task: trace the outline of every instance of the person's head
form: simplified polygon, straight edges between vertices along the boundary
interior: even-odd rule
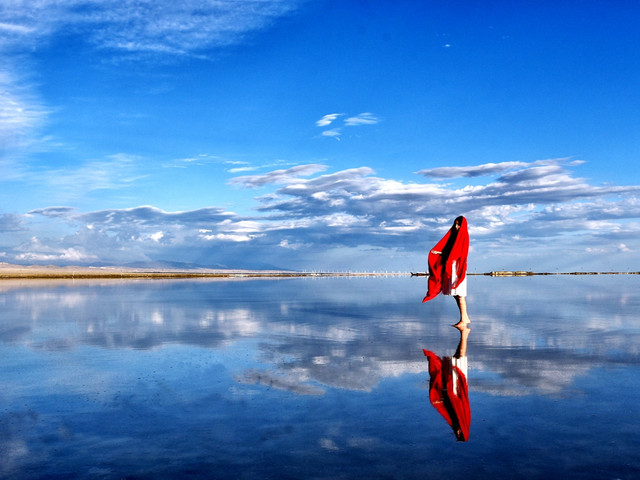
[[[462,225],[464,218],[463,216],[459,216],[454,220],[454,224],[453,225],[456,230],[459,230]]]

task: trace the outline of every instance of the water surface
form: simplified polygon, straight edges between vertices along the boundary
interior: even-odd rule
[[[455,302],[446,296],[421,305],[425,289],[424,278],[396,277],[222,281],[204,280],[1,282],[0,287],[0,478],[9,478],[443,478],[564,478],[625,479],[640,478],[640,416],[637,405],[640,394],[640,280],[632,275],[507,278],[470,276],[468,304],[472,321],[467,353],[471,419],[469,442],[457,442],[452,430],[429,402],[429,375],[423,347],[440,355],[453,355],[459,340]]]

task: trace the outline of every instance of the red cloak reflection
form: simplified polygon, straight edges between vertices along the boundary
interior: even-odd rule
[[[463,359],[466,365],[466,358],[445,357],[441,358],[430,351],[422,349],[428,359],[430,379],[429,396],[431,404],[445,419],[451,427],[459,441],[468,441],[471,418],[466,375],[457,364]]]

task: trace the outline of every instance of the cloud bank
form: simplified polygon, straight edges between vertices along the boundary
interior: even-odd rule
[[[452,178],[454,172],[460,179],[483,171],[483,184],[405,182],[379,176],[371,167],[361,167],[326,173],[327,165],[309,164],[257,174],[232,178],[228,183],[257,193],[254,215],[241,215],[216,206],[181,212],[168,212],[152,206],[83,212],[67,207],[55,206],[33,210],[24,215],[5,217],[0,227],[26,239],[18,245],[5,248],[5,261],[51,261],[67,262],[73,256],[76,261],[116,263],[170,259],[207,265],[262,262],[293,269],[355,267],[419,270],[423,263],[424,252],[448,229],[453,218],[461,214],[468,217],[472,241],[472,258],[479,269],[522,268],[570,268],[578,270],[589,266],[580,261],[597,250],[610,253],[606,260],[619,268],[631,264],[640,248],[636,233],[640,216],[639,186],[592,185],[574,174],[580,163],[562,159],[528,163],[514,162],[421,171]],[[44,227],[51,222],[66,226],[67,234],[53,238]],[[552,266],[547,261],[554,256],[568,263]]]

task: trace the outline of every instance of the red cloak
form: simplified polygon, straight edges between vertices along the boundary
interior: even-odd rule
[[[456,370],[457,378],[457,394],[454,394],[452,369],[443,368],[443,360],[432,352],[423,349],[424,354],[428,357],[430,380],[429,397],[432,405],[449,424],[460,441],[468,441],[471,418],[467,380],[463,372],[456,365],[451,368]]]
[[[451,281],[451,275],[453,262],[456,261],[456,273],[457,281],[450,288],[456,288],[464,279],[466,275],[468,250],[469,248],[469,238],[466,218],[461,217],[461,224],[459,229],[456,233],[455,223],[439,242],[430,250],[428,257],[429,273],[427,295],[423,298],[423,303],[435,298],[443,289],[443,285],[448,285]],[[443,252],[451,236],[456,234],[455,241],[451,247],[450,252]],[[430,253],[434,250],[442,252],[442,254],[438,254]]]

